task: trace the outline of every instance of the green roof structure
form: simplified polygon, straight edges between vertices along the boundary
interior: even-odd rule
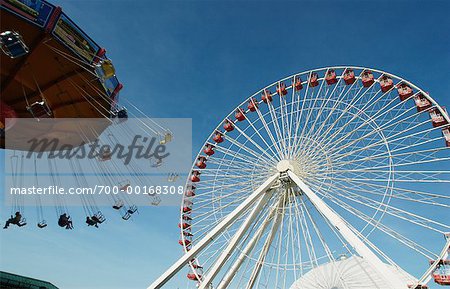
[[[28,277],[18,275],[6,272],[0,271],[0,288],[5,289],[57,289],[59,288],[49,282],[36,279]]]

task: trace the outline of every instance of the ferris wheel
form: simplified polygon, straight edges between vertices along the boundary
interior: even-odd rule
[[[450,285],[448,253],[450,249],[450,196],[448,192],[450,180],[450,120],[446,111],[427,93],[407,80],[383,71],[359,67],[329,67],[295,74],[270,84],[246,99],[227,115],[211,134],[198,154],[187,182],[181,208],[180,224],[181,236],[179,241],[185,255],[148,288],[161,288],[179,271],[187,267],[192,288],[289,288],[294,289],[429,288],[426,286]]]

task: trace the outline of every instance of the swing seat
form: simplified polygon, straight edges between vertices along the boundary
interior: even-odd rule
[[[158,159],[153,163],[152,162],[151,167],[156,167],[154,168],[159,167],[162,165],[162,159]]]
[[[98,211],[93,217],[97,218],[99,224],[100,222],[100,224],[103,223],[106,219],[104,215],[103,215],[101,211]]]
[[[119,123],[122,122],[126,121],[128,118],[128,113],[126,108],[123,108],[118,111],[117,112],[117,116],[119,120]]]
[[[37,224],[38,228],[42,229],[43,228],[47,227],[47,224],[45,220],[42,221],[38,223]]]
[[[115,74],[115,69],[111,60],[107,59],[103,60],[100,66],[101,66],[102,71],[103,75],[102,78],[105,80],[110,78],[114,76]]]
[[[124,220],[129,220],[131,216],[128,212],[126,213],[122,216],[123,221]]]
[[[16,58],[20,57],[29,53],[29,49],[25,43],[21,35],[18,33],[14,31],[6,31],[0,34],[0,45],[3,52],[11,58]]]
[[[158,206],[161,202],[161,198],[157,197],[153,197],[153,200],[151,201],[151,205],[156,206]]]
[[[27,110],[34,118],[38,119],[43,118],[47,118],[51,117],[52,113],[51,110],[47,104],[43,99],[42,101],[33,103],[29,106],[26,107]]]
[[[160,144],[162,145],[166,144],[172,140],[172,134],[170,132],[166,132],[164,135],[163,139],[161,141],[160,139]]]
[[[27,218],[21,218],[20,220],[16,225],[19,227],[25,226],[27,224],[26,219]]]
[[[113,206],[113,209],[119,210],[120,209],[124,206],[124,202],[122,200],[118,200]]]
[[[133,205],[128,208],[127,213],[131,215],[135,213],[137,210],[137,206]]]

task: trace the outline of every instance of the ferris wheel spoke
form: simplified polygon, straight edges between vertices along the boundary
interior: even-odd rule
[[[299,118],[297,119],[294,137],[294,143],[299,144],[301,139],[303,139],[305,131],[308,125],[308,121],[312,112],[314,105],[317,99],[314,96],[314,89],[308,83],[308,81],[305,82],[306,88],[304,96],[304,100],[302,102],[302,106],[300,112]],[[294,155],[298,154],[298,145],[297,148],[294,148]],[[309,80],[313,72],[311,71],[308,75],[308,80]],[[301,124],[303,126],[300,132]],[[305,107],[306,102],[307,106]],[[305,113],[302,112],[305,111]]]
[[[351,124],[361,115],[367,115],[367,113],[364,113],[367,109],[376,104],[382,99],[386,96],[386,93],[379,93],[379,90],[372,94],[373,90],[370,88],[366,89],[361,95],[355,98],[355,100],[347,104],[345,109],[342,113],[338,120],[345,116],[345,114],[350,113],[351,108],[352,109],[358,112],[353,114],[353,116],[346,122],[339,127],[337,131],[332,134],[328,139],[330,141],[334,141],[335,137],[343,131]],[[364,105],[360,108],[356,106],[359,101],[363,99],[363,98],[369,91],[369,95],[372,93],[368,100],[364,100]],[[338,122],[336,122],[332,125],[333,129]],[[371,121],[376,117],[372,116]],[[375,99],[378,95],[379,99]],[[330,132],[328,130],[327,134]],[[358,93],[361,91],[360,89]]]
[[[289,135],[289,131],[287,127],[288,121],[288,117],[289,117],[286,106],[286,97],[285,97],[280,94],[279,96],[279,100],[280,106],[279,111],[281,123],[281,130],[280,130],[282,137],[283,142],[285,149],[285,153],[284,158],[288,157],[288,151],[290,147],[289,140],[290,139]]]
[[[360,158],[353,157],[353,159],[346,161],[341,160],[335,167],[342,167],[355,164],[356,163],[372,161],[377,160],[382,160],[388,158],[398,158],[403,157],[407,159],[415,155],[423,155],[432,154],[443,151],[448,150],[448,147],[443,147],[427,149],[410,151],[402,152],[403,151],[412,147],[413,146],[409,146],[409,148],[401,148],[393,150],[390,150],[390,152],[385,151],[377,154],[365,155],[356,155],[362,157]],[[336,162],[336,159],[332,159]],[[394,154],[398,152],[401,153]],[[364,150],[367,151],[368,149]]]
[[[280,116],[280,117],[277,117],[277,111],[274,107],[273,103],[268,101],[267,106],[269,110],[269,114],[271,117],[271,121],[270,119],[269,124],[272,123],[273,129],[275,131],[275,135],[277,139],[276,143],[280,143],[281,158],[285,158],[287,156],[286,153],[286,144],[285,140],[284,135],[280,127],[279,120],[279,118],[283,116],[281,111],[279,112]]]
[[[316,104],[318,99],[317,95],[320,95],[320,91],[321,92],[324,85],[324,81],[322,80],[318,90],[315,94],[314,100],[310,109],[309,108],[304,122],[303,123],[303,127],[299,137],[301,139],[305,138],[305,136],[310,128],[311,127],[308,128],[311,116],[312,115],[314,110],[311,108],[315,107]],[[311,90],[313,90],[312,97],[314,94],[314,89]],[[305,100],[307,96],[307,94],[306,93],[305,96]],[[308,83],[308,87],[310,86]],[[294,153],[297,154],[297,152]]]
[[[347,95],[352,91],[353,91],[354,87],[357,82],[352,83],[347,90],[345,86],[341,87],[342,88],[340,93],[337,97],[332,108],[331,109],[326,118],[322,123],[318,130],[314,133],[311,139],[315,139],[315,138],[320,136],[321,135],[328,136],[328,133],[336,126],[339,121],[343,116],[343,114],[342,114],[336,119],[334,123],[329,124],[329,126],[326,131],[322,133],[323,128],[324,128],[330,119],[334,114],[334,113],[339,106],[344,100]],[[342,74],[341,77],[337,85],[341,82],[342,78]],[[356,98],[352,98],[352,100]]]
[[[414,132],[408,135],[398,136],[405,132],[398,133],[375,142],[369,144],[365,147],[358,148],[354,151],[360,152],[365,150],[371,148],[377,147],[389,142],[396,144],[398,144],[409,139],[413,139],[415,137],[424,135],[436,130],[436,128],[424,128],[426,129],[416,132]],[[332,151],[332,153],[328,156],[332,158],[340,154],[343,150],[351,146],[360,141],[365,139],[374,133],[370,133],[360,138],[350,141],[353,142],[348,144],[344,147],[343,145],[340,149]],[[344,154],[348,155],[354,154],[352,152],[348,152]],[[415,126],[417,127],[421,125],[427,123],[425,122]],[[411,127],[408,131],[412,130]]]
[[[376,221],[372,218],[363,212],[350,205],[336,197],[331,194],[320,194],[325,198],[330,200],[334,204],[350,213],[354,216],[364,221],[396,240],[407,246],[428,259],[434,259],[437,255],[421,245],[406,237],[401,234],[395,230],[390,228],[381,222]]]
[[[270,162],[266,160],[261,159],[252,155],[245,154],[241,155],[243,151],[239,150],[234,151],[228,148],[228,149],[222,148],[224,147],[216,146],[216,151],[221,153],[224,154],[222,160],[226,160],[229,161],[229,159],[225,159],[225,156],[229,156],[230,158],[234,160],[235,159],[239,160],[242,162],[247,164],[270,165]]]
[[[334,86],[328,96],[328,88],[323,96],[321,96],[322,105],[318,108],[314,108],[319,111],[316,113],[314,121],[311,127],[305,136],[306,140],[305,146],[309,148],[310,142],[309,144],[310,140],[315,139],[317,135],[318,135],[325,125],[330,117],[331,117],[337,102],[336,101],[331,109],[327,106],[333,100],[333,96],[338,88],[340,89],[340,93],[338,94],[337,99],[339,99],[344,91],[346,86],[342,82],[342,75],[338,78],[338,82]],[[317,123],[324,112],[325,108],[330,109],[332,112],[327,112],[327,115],[324,120],[322,120],[319,129],[314,129]],[[323,83],[323,78],[322,81]]]
[[[403,188],[396,187],[392,188],[396,193],[391,195],[392,198],[397,198],[406,200],[414,202],[421,202],[429,205],[449,207],[450,206],[450,201],[445,201],[449,203],[449,204],[441,203],[446,200],[450,200],[450,196],[414,190]],[[361,185],[366,185],[372,188],[385,190],[386,186],[381,185],[373,183],[369,183],[354,181],[351,183],[355,183]],[[438,200],[443,200],[439,202]]]
[[[291,96],[290,111],[288,114],[290,115],[288,131],[289,131],[289,137],[288,142],[289,140],[288,153],[288,158],[292,158],[292,152],[295,148],[295,138],[293,128],[296,123],[294,123],[294,116],[295,114],[295,119],[297,118],[299,107],[298,109],[299,104],[298,103],[300,100],[300,94],[295,92],[297,91],[296,90],[294,86],[295,79],[295,75],[292,80],[291,92]],[[297,108],[295,110],[294,105],[297,104]]]
[[[348,112],[349,113],[350,109],[355,107],[354,105],[360,101],[366,94],[371,89],[364,90],[360,95],[358,94],[362,91],[362,87],[359,87],[356,94],[353,97],[342,112],[341,114],[331,126],[330,128],[334,128],[339,122],[343,116],[344,118]],[[334,133],[334,136],[338,134],[348,126],[352,120],[356,119],[357,115],[354,115],[349,122],[340,126],[337,131],[337,132]],[[330,129],[327,129],[327,130],[324,135],[328,136],[329,132]],[[327,139],[331,139],[334,137],[332,136],[327,138]]]
[[[271,131],[266,128],[267,124],[259,109],[255,109],[258,115],[258,119],[252,121],[247,118],[248,123],[255,133],[252,135],[256,134],[258,137],[258,139],[262,141],[275,158],[279,159],[282,154],[279,147],[276,145],[269,145],[266,140],[261,134],[261,130],[265,129],[267,134],[269,135],[269,138],[273,137]],[[264,126],[258,129],[256,128],[254,123],[257,121],[264,121]],[[274,146],[275,150],[274,152],[273,148]]]
[[[222,183],[219,185],[205,186],[207,185],[200,185],[197,187],[200,192],[197,192],[196,196],[196,199],[198,199],[204,196],[210,197],[209,196],[211,195],[207,193],[214,193],[219,192],[223,190],[240,190],[244,188],[249,188],[251,187],[251,183],[247,180],[234,180],[234,182],[230,182],[224,183],[227,178],[224,178]],[[259,177],[259,178],[255,180],[255,182],[264,180],[264,177]]]
[[[432,194],[432,197],[429,196],[425,197],[423,195],[419,195],[415,193],[411,193],[411,190],[404,190],[409,191],[408,195],[406,193],[400,194],[396,193],[392,193],[389,197],[390,198],[411,202],[418,203],[435,206],[450,208],[450,204],[443,203],[435,201],[439,199],[446,196]],[[365,193],[382,197],[386,197],[386,186],[384,186],[373,184],[364,183],[364,185],[372,189],[365,189],[360,186],[360,191]],[[403,190],[398,188],[390,188],[395,192]],[[409,193],[413,195],[408,198]],[[374,190],[380,191],[378,192]]]
[[[303,115],[304,110],[305,112],[305,104],[306,102],[309,89],[309,85],[306,85],[306,87],[303,101],[301,102],[302,104],[300,110],[299,108],[301,96],[300,92],[297,93],[298,97],[297,106],[297,111],[295,125],[293,142],[294,146],[293,150],[294,152],[291,156],[296,154],[294,153],[298,150],[299,138],[298,132],[300,131],[300,126],[304,122],[301,122]]]
[[[362,113],[363,109],[354,108],[358,110],[358,114],[354,114],[354,115],[346,124],[342,125],[338,131],[334,132],[332,136],[327,137],[327,141],[326,146],[333,142],[333,147],[339,147],[341,143],[347,139],[350,135],[354,134],[366,126],[371,124],[375,124],[376,121],[384,123],[382,126],[377,126],[377,130],[372,130],[368,136],[372,135],[378,131],[382,131],[386,130],[391,127],[407,121],[411,118],[415,119],[419,116],[419,112],[405,118],[403,116],[410,112],[414,107],[410,107],[409,109],[402,111],[402,113],[392,118],[392,116],[385,124],[383,119],[379,120],[383,116],[389,116],[396,106],[390,108],[384,107],[379,110],[384,112],[381,114],[376,113],[372,116],[359,125],[354,128],[343,136],[336,140],[340,133]],[[403,102],[397,105],[403,105]],[[389,102],[387,106],[391,104]]]
[[[440,162],[449,161],[450,157],[437,157],[439,158],[427,159],[422,159],[415,161],[406,162],[400,163],[394,163],[394,164],[378,166],[368,167],[361,169],[362,168],[351,170],[347,170],[348,173],[349,172],[354,171],[352,172],[365,171],[367,172],[372,171],[376,171],[381,169],[402,167],[409,166],[415,166],[420,164],[424,164]],[[439,174],[445,174],[449,172],[450,171],[413,171],[422,174],[432,173],[434,174],[438,173]],[[346,171],[342,171],[336,170],[339,172],[346,172]],[[404,172],[414,172],[412,171],[403,171]],[[448,182],[445,180],[441,180],[439,181]],[[395,171],[397,172],[402,173],[402,171]],[[422,157],[425,158],[427,157]]]
[[[237,126],[235,126],[236,130],[239,132],[239,136],[241,136],[245,137],[245,139],[255,146],[261,153],[268,157],[269,160],[277,161],[277,158],[271,155],[256,142],[253,138],[249,136],[242,130]],[[270,145],[267,149],[271,149]],[[246,147],[248,147],[247,145]]]
[[[240,160],[236,159],[228,159],[222,158],[219,160],[214,159],[216,158],[210,158],[212,159],[208,159],[208,166],[213,165],[215,165],[215,167],[211,168],[211,170],[215,169],[219,171],[223,163],[223,161],[227,161],[227,167],[235,169],[248,169],[250,163],[254,168],[265,169],[268,167],[264,165],[254,162],[245,162],[245,163]]]
[[[227,135],[227,140],[231,142],[230,143],[238,147],[242,150],[245,151],[254,157],[256,157],[257,158],[261,156],[255,151],[248,146],[245,145],[241,143],[235,139]],[[260,153],[262,153],[267,156],[269,160],[274,160],[274,158],[272,156],[268,155],[266,151],[265,150],[261,150]],[[262,149],[259,147],[258,145],[258,149]]]
[[[281,147],[281,146],[278,141],[276,141],[274,136],[265,118],[265,115],[270,114],[270,111],[268,112],[264,115],[261,113],[260,109],[256,109],[256,112],[259,120],[263,126],[260,130],[262,130],[262,128],[265,128],[264,129],[266,133],[273,145],[273,146],[278,153],[278,157],[281,157],[283,154]],[[257,129],[255,127],[255,131],[259,131],[259,129]],[[270,147],[270,145],[267,146]],[[261,104],[262,100],[260,103]]]
[[[348,143],[344,146],[340,147],[341,150],[346,148],[354,144],[355,142],[366,139],[371,136],[379,132],[387,133],[391,129],[396,127],[401,124],[407,124],[405,125],[415,124],[412,126],[408,126],[408,128],[395,133],[394,135],[389,135],[385,139],[378,142],[394,139],[396,137],[409,132],[421,126],[429,123],[429,121],[416,122],[421,113],[414,113],[413,115],[405,117],[402,115],[392,118],[390,122],[376,127],[376,129],[373,129],[368,133],[355,139]],[[355,128],[339,139],[333,142],[333,148],[339,147],[342,141],[343,141],[351,135],[355,134],[359,130],[360,130],[365,126],[371,123],[371,121],[366,120],[359,126]],[[424,133],[428,132],[428,130],[423,130]],[[417,131],[416,133],[413,135],[417,135]],[[336,151],[340,153],[340,150]]]
[[[334,191],[332,192],[339,196],[358,204],[371,209],[376,210],[380,210],[381,207],[385,213],[392,216],[422,227],[428,229],[435,231],[442,234],[446,233],[443,230],[450,230],[450,226],[433,220],[401,209],[367,197],[362,196],[361,194],[355,193],[351,193],[354,189],[350,188],[352,187],[336,185],[334,188],[340,192]],[[442,230],[434,227],[431,226],[434,225],[444,229]]]

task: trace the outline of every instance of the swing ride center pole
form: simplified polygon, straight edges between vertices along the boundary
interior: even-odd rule
[[[146,289],[159,289],[165,284],[178,272],[187,264],[212,241],[219,235],[221,234],[224,229],[228,227],[257,201],[272,185],[279,177],[279,173],[276,173],[268,179],[259,187],[242,203],[224,219],[189,251],[184,255],[154,282]]]

